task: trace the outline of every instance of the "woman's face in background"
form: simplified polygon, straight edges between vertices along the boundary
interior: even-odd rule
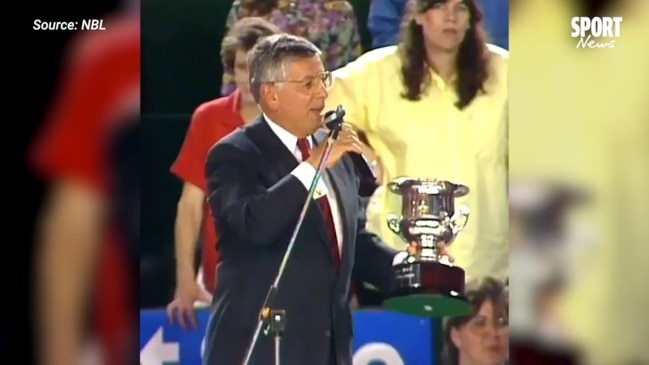
[[[451,331],[451,340],[458,349],[459,353],[460,364],[464,363],[484,365],[501,365],[507,359],[509,343],[509,325],[506,311],[495,307],[491,300],[488,300],[483,303],[478,312],[472,319],[460,327]]]
[[[464,38],[466,33],[470,26],[470,10],[463,0],[443,0],[436,3],[430,8],[424,12],[416,14],[414,19],[417,24],[421,26],[427,46],[444,51],[457,51]]]
[[[244,103],[248,103],[253,102],[253,98],[250,92],[249,79],[249,72],[248,68],[247,57],[248,53],[245,51],[240,49],[235,53],[234,68],[234,80],[240,92],[241,96],[241,101]]]

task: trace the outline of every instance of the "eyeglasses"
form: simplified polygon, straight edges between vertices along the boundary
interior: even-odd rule
[[[325,73],[315,76],[308,77],[302,80],[279,80],[269,81],[267,82],[280,83],[290,83],[297,84],[300,89],[305,92],[310,93],[316,93],[321,85],[328,89],[332,84],[332,76],[330,72],[323,72]]]

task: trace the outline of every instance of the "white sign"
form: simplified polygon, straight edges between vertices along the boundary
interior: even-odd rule
[[[571,36],[579,39],[575,48],[614,48],[616,40],[610,38],[619,38],[621,34],[621,27],[622,17],[573,17],[571,21],[572,31]]]
[[[160,327],[142,349],[140,353],[140,365],[163,365],[168,362],[179,362],[180,358],[179,349],[179,343],[164,343],[163,328]]]
[[[359,348],[353,355],[353,365],[370,365],[378,361],[380,361],[386,365],[405,365],[404,361],[397,350],[392,346],[386,343],[376,342],[372,343],[369,343]]]

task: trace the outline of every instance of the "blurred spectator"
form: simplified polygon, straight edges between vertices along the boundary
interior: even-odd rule
[[[407,13],[407,6],[408,0],[372,0],[370,6],[368,21],[368,27],[372,36],[372,48],[378,48],[392,45],[396,45],[399,41],[400,30],[404,14]],[[490,41],[496,45],[508,50],[509,40],[509,0],[480,0],[479,5],[484,15],[484,25]]]
[[[228,30],[239,19],[249,16],[261,16],[279,27],[282,31],[308,39],[322,50],[324,66],[329,70],[340,67],[357,58],[361,53],[361,41],[354,9],[349,2],[340,0],[235,0],[228,16],[226,26]],[[233,78],[232,69],[225,64],[222,86],[222,95],[228,95],[236,89],[236,83]]]
[[[195,301],[211,302],[210,293],[214,293],[216,269],[218,261],[217,236],[206,199],[205,161],[209,150],[214,144],[237,128],[255,119],[260,115],[260,111],[249,91],[247,53],[263,37],[280,32],[278,27],[260,17],[248,17],[238,21],[230,30],[224,39],[221,48],[222,57],[229,68],[234,70],[234,79],[238,88],[234,93],[202,104],[195,111],[181,151],[171,169],[172,173],[183,181],[183,189],[178,204],[176,219],[176,258],[177,286],[175,298],[167,307],[171,317],[175,313],[181,325],[186,328],[186,319],[193,320],[193,306]],[[202,283],[197,283],[195,276],[194,258],[201,227],[203,221],[204,243],[202,265]]]
[[[510,89],[517,99],[510,104],[510,179],[543,183],[549,181],[575,186],[591,197],[589,204],[567,212],[563,222],[570,228],[556,241],[563,251],[572,246],[583,246],[581,250],[570,258],[571,279],[559,293],[555,310],[563,331],[583,357],[579,362],[594,365],[649,363],[647,340],[649,297],[646,280],[649,276],[648,253],[649,226],[645,215],[649,198],[649,109],[647,105],[649,83],[637,81],[649,79],[649,49],[646,45],[649,2],[641,0],[553,2],[519,0],[512,3],[511,43],[517,54],[510,75]],[[615,48],[595,50],[576,46],[580,38],[571,38],[566,24],[575,16],[621,16],[620,37],[615,39]],[[512,301],[523,283],[513,283],[533,273],[515,257],[512,261]],[[535,266],[553,264],[545,257],[531,256],[536,262]],[[512,332],[518,322],[512,316]],[[610,40],[593,38],[596,43]],[[574,233],[586,231],[588,236]],[[514,302],[511,309],[520,308]],[[591,77],[597,73],[597,82]]]
[[[139,15],[136,11],[127,15],[104,19],[105,32],[82,33],[69,49],[65,71],[48,120],[35,145],[30,161],[39,176],[50,184],[47,200],[41,212],[36,253],[36,320],[40,365],[79,364],[87,348],[99,350],[95,354],[104,364],[117,365],[135,363],[133,355],[137,349],[137,319],[134,315],[137,304],[135,283],[139,240],[138,223],[131,220],[139,217],[137,189],[137,150],[137,121],[140,99],[140,51]],[[134,164],[125,164],[125,152]]]
[[[445,365],[501,365],[506,363],[508,357],[509,343],[509,323],[508,316],[509,304],[508,293],[504,283],[493,278],[486,277],[479,280],[473,280],[466,285],[465,296],[474,308],[474,313],[469,316],[448,318],[444,323],[444,332],[445,347],[444,349]]]
[[[498,46],[508,50],[509,46],[509,0],[480,0],[480,4],[484,15],[484,25],[486,29],[489,41]]]
[[[372,48],[377,48],[399,44],[400,34],[400,30],[404,14],[407,12],[406,7],[409,0],[371,0],[370,5],[367,25],[372,37]]]
[[[333,82],[327,102],[327,110],[341,103],[346,108],[346,121],[365,132],[383,165],[383,182],[401,176],[444,179],[467,185],[471,192],[457,201],[469,206],[472,212],[469,223],[450,248],[456,264],[466,269],[468,277],[481,277],[489,275],[504,281],[508,273],[509,250],[508,242],[507,151],[507,72],[508,52],[498,47],[486,44],[483,30],[480,24],[481,14],[474,1],[458,1],[439,2],[430,0],[413,9],[404,39],[400,45],[370,51],[343,68],[333,71]],[[368,228],[396,247],[404,247],[402,240],[388,229],[385,218],[388,213],[401,211],[401,198],[388,192],[384,184],[377,189],[368,206]]]

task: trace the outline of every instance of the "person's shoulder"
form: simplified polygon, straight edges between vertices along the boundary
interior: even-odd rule
[[[254,144],[253,144],[248,135],[248,130],[250,129],[250,125],[246,125],[235,129],[231,131],[219,140],[213,144],[208,153],[208,160],[219,159],[225,156],[232,158],[236,156],[242,157],[255,150]]]
[[[215,143],[209,148],[206,160],[208,164],[225,159],[229,159],[241,154],[246,150],[243,147],[246,137],[243,128],[237,128],[226,135]]]
[[[240,148],[248,142],[249,138],[246,131],[251,126],[247,125],[233,130],[223,137],[220,141],[215,144],[231,145]]]
[[[495,85],[501,85],[497,87],[506,89],[508,72],[508,68],[509,52],[505,49],[496,45],[492,44],[487,44],[487,48],[489,63],[489,73],[491,74],[490,78]]]
[[[360,55],[357,59],[338,69],[333,71],[334,76],[339,75],[337,74],[344,75],[350,71],[362,71],[366,75],[376,72],[385,68],[399,68],[400,60],[398,46],[387,46],[370,50]]]
[[[203,102],[197,106],[194,112],[195,115],[217,114],[223,111],[228,105],[229,97],[225,96],[226,97],[221,97]]]
[[[399,60],[399,47],[396,45],[391,45],[389,46],[381,47],[370,50],[358,57],[357,61],[361,63],[368,64],[377,64],[392,63]]]
[[[192,123],[201,124],[211,124],[227,126],[237,126],[240,124],[237,117],[233,114],[235,109],[234,101],[232,96],[225,96],[213,99],[204,102],[198,105],[193,112]]]
[[[509,55],[509,51],[501,47],[494,44],[487,44],[487,50],[490,61],[494,67],[507,71],[506,70],[508,63]]]

